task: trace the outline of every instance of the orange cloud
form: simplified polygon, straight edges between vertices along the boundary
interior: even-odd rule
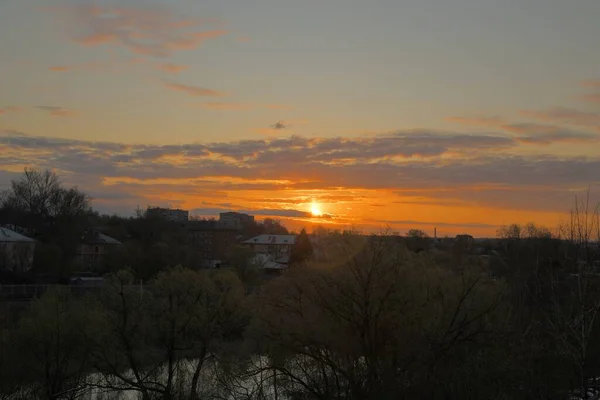
[[[8,107],[0,108],[0,115],[7,114],[9,113],[22,111],[22,108],[17,106],[6,106]]]
[[[600,103],[600,93],[597,93],[593,94],[589,94],[582,96],[583,100],[587,102],[594,103]]]
[[[135,7],[113,6],[102,6],[86,4],[75,4],[48,8],[52,12],[63,20],[64,25],[71,29],[70,35],[73,40],[81,45],[90,46],[109,44],[118,45],[126,48],[133,53],[159,57],[168,57],[176,51],[194,49],[201,45],[204,41],[225,35],[229,32],[222,29],[200,30],[201,26],[215,23],[211,20],[193,19],[174,15],[168,8],[148,5]]]
[[[267,104],[263,106],[268,109],[287,110],[289,110],[293,108],[292,106],[281,104]]]
[[[62,72],[70,70],[70,67],[66,66],[54,66],[47,68],[51,71],[58,72]]]
[[[505,123],[504,119],[500,117],[496,116],[483,116],[469,117],[454,116],[445,118],[447,121],[464,125],[479,126],[487,126],[496,127]]]
[[[188,68],[188,66],[184,65],[178,65],[169,63],[159,64],[158,68],[166,72],[173,73],[177,73],[182,71]]]
[[[113,42],[117,40],[117,35],[111,34],[97,33],[99,34],[94,34],[75,40],[79,43],[83,45],[90,46],[109,43]]]
[[[196,86],[179,84],[178,83],[164,82],[164,86],[172,90],[182,92],[192,96],[217,97],[227,96],[224,92],[221,92],[214,90]]]
[[[247,110],[252,108],[252,105],[248,104],[240,103],[229,103],[213,102],[203,103],[202,107],[207,109],[216,110]]]
[[[126,204],[130,213],[137,204],[153,204],[157,201],[174,203],[190,209],[203,207],[210,196],[223,208],[252,209],[279,215],[303,215],[295,211],[308,211],[304,206],[315,198],[326,212],[333,214],[335,222],[356,223],[369,230],[388,224],[397,228],[427,226],[444,227],[444,233],[452,229],[495,233],[495,225],[532,220],[542,223],[556,220],[557,210],[567,210],[575,191],[596,181],[600,157],[559,156],[528,154],[511,154],[504,151],[518,146],[518,141],[505,135],[454,133],[419,130],[390,133],[366,137],[308,138],[292,136],[269,139],[163,145],[114,143],[26,135],[19,132],[0,132],[0,154],[4,155],[4,165],[52,166],[64,172],[65,179],[80,179],[68,184],[77,184],[94,198],[101,198],[113,208],[105,211],[114,213]],[[514,131],[525,135],[546,131],[544,125],[510,127]],[[464,156],[449,158],[443,156],[457,152]],[[349,159],[353,162],[336,164],[331,161]],[[0,174],[9,169],[0,165]]]
[[[600,88],[600,80],[589,80],[591,81],[586,81],[582,82],[582,86],[592,88]]]

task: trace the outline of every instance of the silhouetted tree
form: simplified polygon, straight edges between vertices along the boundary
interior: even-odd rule
[[[429,236],[422,230],[418,229],[417,229],[410,229],[406,234],[407,237],[412,238],[425,238]]]
[[[290,265],[294,265],[301,264],[305,262],[311,257],[313,253],[313,249],[311,241],[304,227],[296,238],[296,241],[292,249],[289,262],[290,262]]]

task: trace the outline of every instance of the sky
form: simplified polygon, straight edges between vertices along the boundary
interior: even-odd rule
[[[598,48],[600,4],[597,0],[564,1],[560,0],[324,0],[124,0],[116,1],[0,0],[0,189],[4,189],[28,167],[54,169],[66,185],[75,185],[91,196],[95,210],[129,216],[136,207],[163,206],[187,209],[198,216],[214,216],[223,211],[236,210],[277,218],[293,229],[318,225],[374,231],[385,229],[402,232],[415,227],[441,236],[468,233],[478,236],[493,236],[500,225],[533,222],[553,228],[562,221],[578,196],[590,189],[593,202],[600,199],[600,55]],[[314,204],[324,213],[318,218],[309,213]]]

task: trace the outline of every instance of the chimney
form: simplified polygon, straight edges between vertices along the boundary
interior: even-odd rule
[[[438,228],[434,227],[434,239],[437,239],[437,229]]]

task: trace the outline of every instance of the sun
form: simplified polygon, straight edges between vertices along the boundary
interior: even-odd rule
[[[311,211],[312,216],[322,216],[323,214],[318,203],[317,203],[313,201],[311,205]]]

